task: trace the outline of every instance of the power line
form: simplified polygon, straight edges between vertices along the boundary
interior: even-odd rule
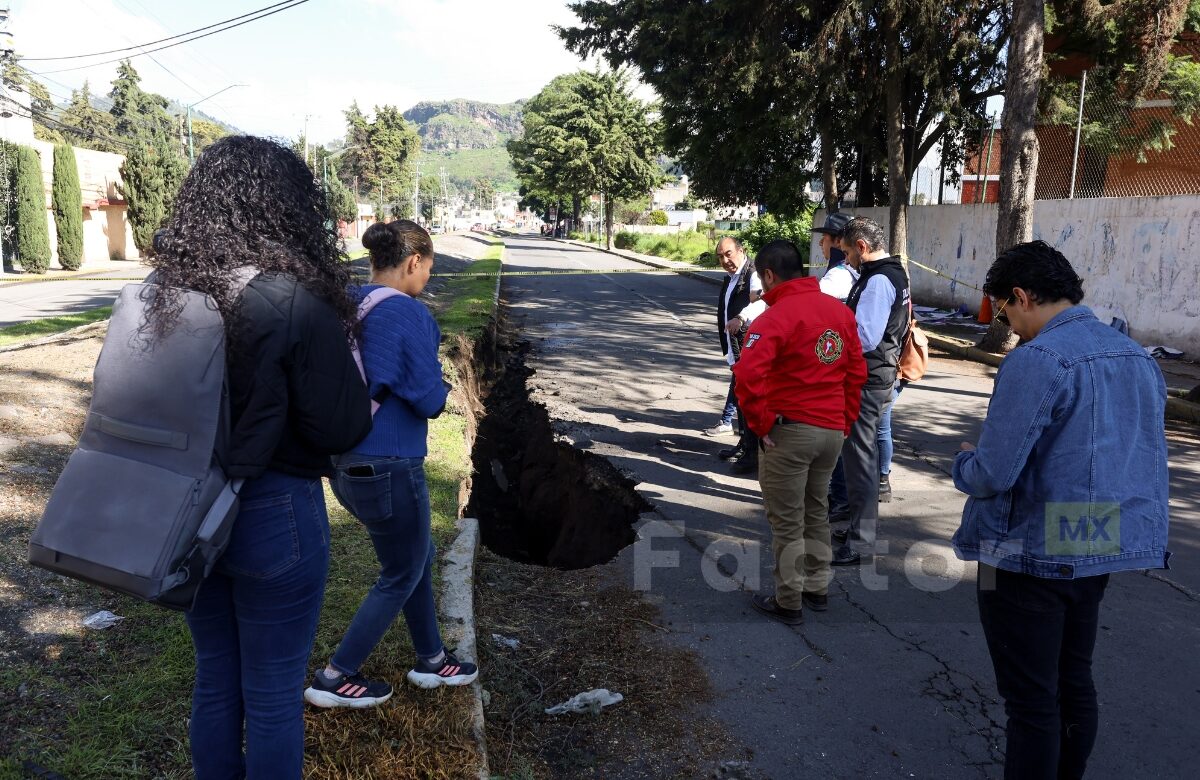
[[[100,56],[140,49],[180,38],[217,27],[252,16],[268,10],[294,2],[296,0],[284,0],[284,1],[241,15],[183,33],[138,45],[93,53],[55,57],[22,58],[27,61],[42,61],[67,60]]]
[[[30,72],[40,76],[80,70],[118,62],[138,56],[147,55],[224,32],[290,9],[306,3],[311,0],[295,0],[284,7],[226,27],[153,49],[110,60],[92,63],[85,65],[43,72]]]

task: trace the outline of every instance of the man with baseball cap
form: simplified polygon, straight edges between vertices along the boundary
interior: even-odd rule
[[[820,246],[823,256],[828,262],[828,268],[820,281],[821,291],[845,302],[857,277],[857,273],[845,263],[845,255],[841,247],[842,234],[852,215],[840,212],[835,212],[827,216],[822,226],[811,228],[813,232],[821,235]]]
[[[835,211],[827,216],[822,226],[812,228],[812,232],[820,235],[820,247],[823,257],[828,261],[828,267],[819,284],[821,292],[836,298],[844,303],[858,277],[858,272],[847,264],[841,245],[842,234],[853,215]],[[829,489],[829,517],[831,523],[840,523],[849,519],[848,495],[842,460],[839,456],[832,474]]]

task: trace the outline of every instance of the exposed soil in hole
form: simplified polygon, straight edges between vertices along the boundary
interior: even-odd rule
[[[485,403],[485,416],[480,422],[473,454],[474,476],[468,513],[480,520],[482,540],[489,549],[512,560],[572,570],[607,563],[636,538],[632,526],[640,513],[653,508],[633,490],[635,484],[604,459],[556,440],[546,409],[529,399],[526,381],[532,372],[524,364],[528,343],[498,344],[499,372]]]

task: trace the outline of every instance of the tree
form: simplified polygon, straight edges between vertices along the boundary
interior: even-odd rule
[[[89,83],[86,80],[80,89],[72,91],[71,100],[67,108],[63,111],[60,123],[78,145],[98,151],[122,153],[127,149],[114,137],[116,122],[111,114],[97,109],[93,106]]]
[[[344,169],[347,175],[358,177],[363,185],[378,201],[380,213],[389,206],[397,213],[411,212],[416,159],[420,149],[420,138],[414,125],[408,122],[396,107],[388,105],[375,107],[375,118],[370,121],[354,102],[345,113],[347,124],[346,146],[351,150],[344,154]]]
[[[83,255],[82,194],[74,150],[69,145],[61,144],[54,147],[52,190],[52,202],[55,218],[59,264],[66,270],[76,270],[82,265]]]
[[[38,153],[32,147],[18,146],[17,158],[16,185],[16,241],[17,259],[27,273],[45,273],[49,266],[51,256],[47,212],[42,170]]]
[[[662,174],[656,162],[661,152],[658,127],[649,117],[649,107],[632,96],[627,75],[618,72],[592,73],[583,71],[554,79],[525,108],[523,135],[509,142],[509,150],[522,185],[550,202],[571,200],[574,206],[591,193],[599,193],[605,200],[604,221],[607,246],[611,247],[614,202],[639,197],[661,182]]]
[[[665,145],[692,175],[695,195],[719,204],[759,203],[784,216],[800,215],[808,208],[797,182],[821,176],[830,206],[837,202],[839,177],[855,183],[859,206],[891,202],[893,249],[903,252],[904,214],[911,177],[921,159],[939,142],[952,159],[963,143],[962,128],[981,123],[987,98],[999,93],[1000,57],[1007,28],[1006,4],[1000,0],[840,0],[816,5],[775,0],[724,0],[682,4],[669,0],[581,0],[570,4],[582,24],[559,32],[570,49],[583,56],[601,52],[611,65],[633,65],[660,96]]]
[[[160,95],[143,91],[140,86],[140,77],[128,59],[119,64],[109,95],[112,105],[109,112],[113,118],[116,134],[123,139],[141,141],[151,143],[167,141],[171,138],[176,127],[173,119],[167,111],[168,101]]]
[[[420,177],[419,187],[420,215],[427,220],[433,220],[435,207],[444,200],[441,180],[436,174],[428,173]]]
[[[228,130],[216,123],[193,117],[192,124],[192,142],[197,156],[213,143],[230,134]]]
[[[651,226],[665,226],[669,224],[668,216],[665,211],[659,210],[654,210],[649,213],[647,221]]]
[[[137,144],[129,153],[120,169],[122,180],[118,187],[127,204],[127,215],[130,222],[135,244],[142,253],[151,252],[154,233],[162,226],[168,214],[168,183],[166,167],[159,148],[146,144]]]

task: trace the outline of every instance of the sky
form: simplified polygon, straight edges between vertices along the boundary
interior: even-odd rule
[[[133,59],[145,89],[191,105],[232,84],[244,84],[205,101],[197,108],[244,131],[260,135],[293,138],[302,134],[307,120],[310,139],[321,144],[344,135],[343,111],[355,100],[368,114],[375,105],[391,104],[405,111],[417,102],[460,98],[499,103],[532,97],[554,76],[594,64],[584,63],[565,49],[551,29],[551,24],[570,25],[576,20],[563,0],[313,0],[227,32]],[[125,53],[80,60],[35,61],[41,57],[60,57],[118,49],[179,34],[274,4],[275,0],[11,0],[11,30],[24,67],[37,73],[59,103],[87,79],[94,93],[107,94],[117,63],[55,73],[51,71],[112,59]]]

